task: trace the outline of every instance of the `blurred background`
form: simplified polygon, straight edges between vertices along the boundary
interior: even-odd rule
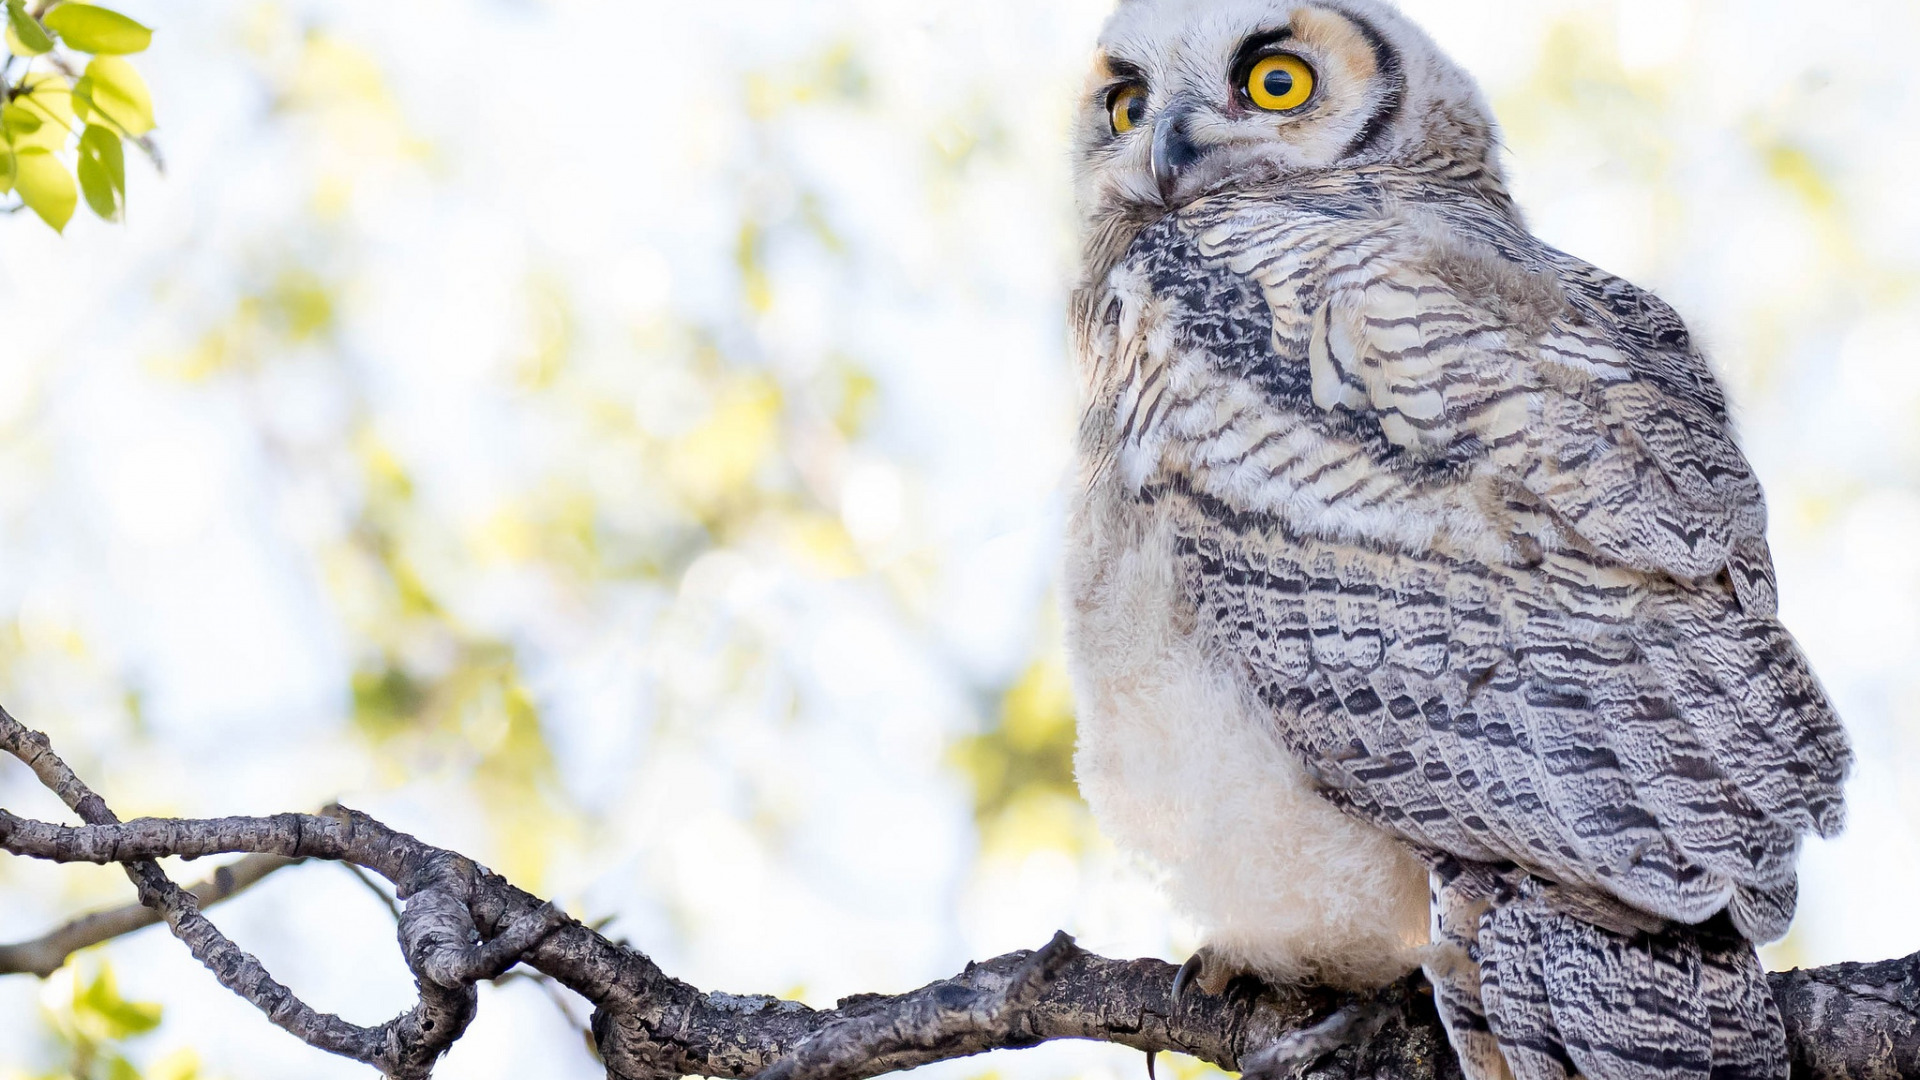
[[[1093,830],[1071,780],[1072,715],[1051,591],[1073,412],[1062,311],[1075,257],[1064,130],[1107,0],[425,0],[404,4],[149,0],[118,5],[158,31],[140,65],[154,91],[167,175],[133,161],[125,225],[78,218],[62,239],[26,214],[0,219],[0,702],[54,741],[123,815],[269,813],[342,801],[485,862],[633,943],[697,986],[827,1003],[848,992],[905,990],[1064,928],[1107,955],[1184,956],[1195,935]],[[1860,751],[1850,832],[1807,851],[1799,923],[1768,959],[1781,966],[1888,958],[1920,943],[1920,320],[1919,4],[1877,0],[1406,0],[1405,7],[1482,79],[1504,124],[1518,196],[1547,240],[1662,292],[1710,344],[1770,495],[1785,614],[1841,706]],[[361,1077],[363,1070],[299,1045],[221,989],[162,930],[83,954],[55,979],[0,978],[0,1076]],[[337,866],[286,870],[213,916],[310,1002],[365,1024],[412,1000],[383,901]],[[523,979],[482,991],[481,1016],[440,1072],[459,1078],[599,1076],[578,1031],[587,1011]],[[0,940],[20,940],[131,893],[118,870],[0,860]],[[1062,1045],[938,1067],[942,1077],[1139,1077],[1140,1055],[1110,1047]],[[60,812],[17,764],[0,762],[0,805],[45,818]]]

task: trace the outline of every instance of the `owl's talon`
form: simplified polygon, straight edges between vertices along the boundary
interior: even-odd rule
[[[1205,958],[1202,951],[1197,951],[1185,961],[1176,974],[1173,980],[1170,993],[1172,1003],[1176,1006],[1180,1005],[1184,995],[1195,979],[1201,977],[1205,967]]]
[[[1378,1000],[1353,1002],[1337,1010],[1318,1024],[1295,1031],[1248,1056],[1240,1062],[1243,1080],[1276,1080],[1293,1075],[1297,1067],[1314,1061],[1346,1046],[1364,1043],[1380,1029],[1392,1013],[1392,1007]]]

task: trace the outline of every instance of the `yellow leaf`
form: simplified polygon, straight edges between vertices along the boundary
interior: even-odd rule
[[[32,76],[23,81],[20,93],[0,112],[0,124],[16,150],[35,147],[52,151],[64,150],[77,127],[70,86],[63,77],[48,74]]]
[[[152,30],[123,15],[105,8],[82,3],[68,2],[53,9],[45,18],[46,26],[59,35],[66,45],[81,52],[101,54],[128,54],[142,52],[151,42]]]
[[[31,148],[16,153],[15,185],[23,202],[56,231],[62,231],[71,218],[77,204],[78,194],[73,176],[59,159],[45,149]]]
[[[17,106],[0,106],[0,135],[9,147],[17,146],[24,147],[30,145],[30,140],[38,136],[42,123],[38,117]]]
[[[143,79],[128,61],[114,56],[96,56],[87,66],[85,76],[74,89],[84,119],[114,127],[131,137],[144,135],[155,127],[151,95]]]

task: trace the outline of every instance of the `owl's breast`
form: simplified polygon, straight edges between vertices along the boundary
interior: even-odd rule
[[[1083,484],[1115,483],[1120,497],[1150,499],[1170,483],[1225,507],[1272,520],[1296,535],[1334,538],[1411,552],[1443,551],[1499,559],[1515,531],[1507,492],[1485,460],[1462,455],[1419,458],[1386,437],[1377,417],[1362,410],[1322,403],[1311,356],[1316,288],[1311,273],[1269,284],[1201,251],[1198,240],[1172,225],[1160,225],[1082,304],[1077,346],[1086,407],[1080,433]]]
[[[1372,827],[1343,813],[1315,793],[1299,763],[1280,741],[1236,661],[1207,647],[1179,580],[1173,525],[1154,504],[1128,498],[1112,484],[1088,490],[1075,509],[1069,531],[1064,600],[1079,719],[1076,771],[1081,788],[1105,834],[1162,871],[1175,903],[1206,930],[1209,947],[1237,966],[1276,978],[1314,978],[1355,986],[1389,981],[1414,966],[1411,949],[1425,939],[1426,871],[1402,846]]]

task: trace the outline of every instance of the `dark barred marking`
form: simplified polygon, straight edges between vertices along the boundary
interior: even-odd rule
[[[1253,67],[1277,46],[1292,39],[1295,33],[1290,25],[1251,34],[1237,50],[1235,59],[1229,70],[1232,85],[1236,87],[1244,86],[1250,77]]]
[[[1359,134],[1343,153],[1344,157],[1350,158],[1372,148],[1382,138],[1404,107],[1406,84],[1403,62],[1398,52],[1370,22],[1356,15],[1343,13],[1367,40],[1374,53],[1378,70],[1377,78],[1385,89],[1382,101]]]

